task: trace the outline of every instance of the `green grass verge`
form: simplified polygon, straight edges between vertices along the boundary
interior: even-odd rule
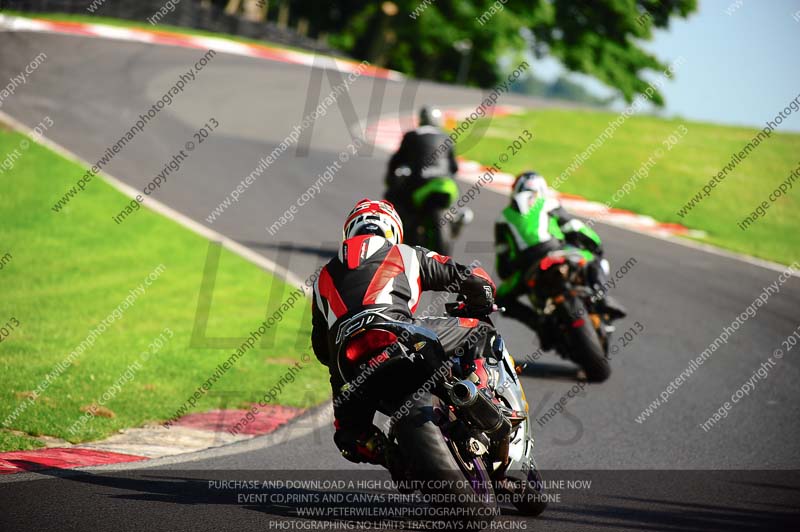
[[[43,443],[36,439],[27,435],[17,434],[7,430],[0,429],[0,450],[27,450],[36,449],[44,447]]]
[[[47,13],[27,12],[11,10],[5,10],[0,12],[6,15],[37,19],[82,23],[101,24],[119,27],[141,29],[153,31],[163,31],[189,35],[222,38],[241,43],[264,45],[282,49],[305,53],[313,53],[308,50],[283,44],[276,43],[234,35],[165,24],[152,25],[146,22],[140,22],[124,19],[90,15],[82,15],[62,13]]]
[[[604,203],[612,200],[616,192],[649,158],[654,157],[647,176],[639,179],[634,189],[621,197],[613,206],[652,216],[661,222],[676,222],[708,233],[703,241],[743,253],[787,264],[800,258],[800,233],[796,229],[800,223],[800,181],[795,181],[794,188],[770,206],[765,215],[744,231],[736,225],[754,210],[800,163],[800,134],[775,133],[760,145],[720,184],[687,215],[681,218],[676,213],[758,132],[754,129],[643,116],[627,119],[560,187],[560,191],[579,195]],[[459,154],[489,165],[497,161],[501,152],[509,155],[508,163],[503,165],[503,170],[514,173],[531,168],[538,170],[552,183],[569,167],[576,155],[584,151],[619,114],[584,110],[539,110],[492,119],[482,138],[476,142],[463,134],[459,139]],[[523,147],[520,153],[512,156],[506,147],[527,128],[534,134],[534,140]],[[670,151],[662,144],[683,123],[688,131]],[[665,149],[663,157],[653,156],[657,148]]]
[[[32,142],[27,150],[20,147],[26,136],[0,129],[0,155],[18,150],[19,157],[0,176],[4,185],[0,200],[0,250],[0,327],[13,319],[19,323],[0,343],[0,426],[58,364],[161,263],[166,268],[138,299],[33,402],[6,427],[32,435],[51,435],[75,442],[102,438],[120,429],[169,419],[190,395],[235,351],[235,344],[224,348],[197,348],[190,345],[200,286],[209,248],[208,241],[144,207],[118,226],[110,219],[130,200],[97,177],[57,215],[49,207],[86,169]],[[288,367],[310,351],[310,306],[303,300],[274,327],[274,342],[268,348],[258,346],[246,354],[203,395],[193,411],[240,407],[257,400],[286,373]],[[290,288],[251,263],[223,249],[208,324],[207,337],[245,337],[288,297]],[[326,370],[312,358],[278,398],[280,404],[307,408],[330,396]],[[175,334],[157,353],[149,358],[105,405],[114,417],[94,417],[73,436],[66,429],[83,414],[81,409],[98,401],[166,328]],[[0,434],[0,451],[21,448],[25,440]],[[284,293],[267,308],[273,286]]]

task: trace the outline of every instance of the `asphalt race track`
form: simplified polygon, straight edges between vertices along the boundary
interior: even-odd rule
[[[613,270],[633,257],[636,261],[613,292],[629,309],[629,318],[617,324],[621,332],[639,322],[644,330],[612,359],[613,375],[607,383],[589,386],[568,402],[565,412],[536,429],[539,465],[552,478],[569,469],[576,478],[594,478],[592,489],[568,494],[526,528],[545,530],[750,530],[788,526],[800,506],[800,480],[796,471],[800,466],[798,383],[800,376],[796,353],[788,353],[763,382],[708,433],[699,427],[738,389],[797,326],[800,307],[800,278],[791,278],[735,334],[642,424],[634,420],[781,272],[605,225],[598,225]],[[289,505],[239,503],[234,495],[207,488],[207,479],[269,478],[273,469],[351,470],[332,444],[330,423],[324,419],[319,428],[282,433],[215,451],[120,469],[118,474],[93,472],[9,475],[0,482],[0,530],[234,530],[279,529],[277,522],[301,520]],[[108,165],[108,172],[140,190],[202,125],[214,117],[221,125],[156,194],[156,199],[207,226],[206,217],[331,89],[326,79],[317,98],[309,87],[315,71],[304,67],[220,54]],[[266,230],[352,142],[351,131],[360,119],[393,113],[408,114],[421,103],[469,107],[481,101],[481,92],[430,83],[384,81],[362,77],[351,88],[349,105],[334,106],[314,126],[305,154],[290,148],[210,227],[307,278],[335,250],[344,215],[360,197],[380,195],[388,153],[367,149],[346,163],[320,194],[272,237]],[[202,51],[61,35],[0,32],[0,80],[12,77],[42,50],[49,58],[3,106],[2,110],[31,127],[48,115],[55,124],[45,135],[88,161],[94,161],[202,55]],[[525,369],[524,385],[533,415],[538,418],[575,385],[575,367],[548,352]],[[485,189],[471,205],[477,217],[456,246],[457,259],[493,265],[491,223],[508,199]],[[532,332],[502,318],[497,322],[518,362],[537,349]],[[502,103],[532,107],[544,102],[503,95]],[[383,101],[370,103],[376,85]],[[108,226],[96,230],[115,231],[109,212]],[[53,189],[53,203],[65,191]],[[509,509],[509,520],[522,520]],[[714,474],[696,470],[729,470]]]

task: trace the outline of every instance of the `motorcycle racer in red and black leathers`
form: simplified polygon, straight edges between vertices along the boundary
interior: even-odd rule
[[[494,304],[495,286],[488,274],[480,267],[471,268],[457,263],[451,258],[426,249],[403,244],[403,224],[391,202],[363,199],[357,203],[344,224],[343,241],[337,255],[322,268],[314,286],[312,344],[316,356],[330,371],[334,402],[335,431],[334,440],[344,457],[351,461],[387,465],[383,451],[385,436],[373,423],[376,405],[351,400],[337,401],[345,384],[336,368],[336,357],[340,346],[337,341],[338,328],[349,318],[367,309],[374,309],[393,320],[410,322],[432,331],[437,335],[447,356],[458,354],[465,369],[492,347],[487,345],[494,331],[492,326],[480,320],[451,317],[413,317],[423,291],[445,291],[459,294],[471,309],[485,309],[487,314]]]

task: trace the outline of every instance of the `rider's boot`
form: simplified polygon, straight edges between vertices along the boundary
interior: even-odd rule
[[[600,312],[608,314],[610,319],[613,320],[624,318],[627,314],[627,310],[617,301],[611,295],[606,295],[597,302],[597,307]]]
[[[626,309],[617,301],[607,293],[607,288],[608,284],[607,279],[610,268],[607,260],[603,259],[589,264],[588,269],[590,285],[594,288],[595,292],[593,299],[596,300],[596,307],[600,312],[608,314],[610,319],[613,320],[624,318],[627,314]]]
[[[411,477],[399,448],[381,431],[373,425],[356,436],[349,431],[337,430],[334,436],[334,440],[342,451],[343,456],[349,460],[357,463],[364,462],[385,467],[389,472],[398,490],[402,493],[412,493],[415,489],[409,481]]]

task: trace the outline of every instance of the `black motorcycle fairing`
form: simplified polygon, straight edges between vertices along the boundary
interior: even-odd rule
[[[432,331],[409,322],[381,320],[370,323],[368,328],[358,330],[345,337],[337,354],[337,370],[343,382],[349,384],[350,394],[356,394],[360,400],[369,399],[378,399],[389,402],[414,391],[446,364],[448,360],[437,336]],[[346,351],[349,344],[360,336],[374,330],[385,330],[397,336],[397,342],[387,348],[365,356],[363,362],[354,365],[346,357]]]

